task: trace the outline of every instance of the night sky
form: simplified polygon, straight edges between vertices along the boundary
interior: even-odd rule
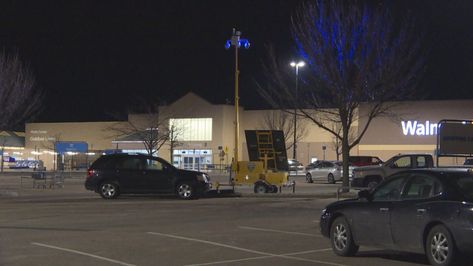
[[[296,0],[252,0],[226,1],[188,0],[156,1],[4,1],[0,4],[0,45],[8,52],[17,51],[22,59],[29,64],[37,79],[37,85],[46,95],[41,113],[35,121],[101,121],[117,118],[111,114],[124,113],[139,98],[154,99],[170,103],[192,90],[215,104],[233,100],[233,52],[224,49],[224,42],[230,38],[234,26],[253,44],[251,48],[241,52],[241,104],[250,108],[260,108],[266,106],[256,92],[256,81],[264,83],[262,65],[267,55],[266,45],[271,44],[275,46],[282,60],[288,61],[297,57],[290,31],[290,17],[302,1]],[[409,11],[425,24],[429,53],[424,80],[421,85],[427,92],[424,99],[448,99],[473,98],[473,1],[396,1],[397,12],[401,14]]]

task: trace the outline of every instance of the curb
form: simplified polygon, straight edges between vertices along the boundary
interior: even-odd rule
[[[336,193],[320,193],[316,194],[280,193],[266,193],[262,194],[250,193],[242,193],[240,192],[230,193],[216,193],[208,194],[205,198],[233,197],[250,198],[273,198],[271,199],[278,198],[303,198],[326,199],[336,199],[337,197]],[[356,198],[358,194],[352,193],[344,194],[340,195],[340,199],[345,199]]]

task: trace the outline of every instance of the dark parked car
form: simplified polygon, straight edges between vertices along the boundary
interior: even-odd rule
[[[470,159],[466,159],[463,165],[468,166],[472,166],[473,164],[473,159],[469,158]]]
[[[86,189],[94,191],[100,194],[103,198],[108,199],[117,198],[120,194],[131,193],[175,193],[179,198],[186,199],[196,198],[206,192],[211,187],[209,177],[204,173],[177,169],[161,158],[144,155],[124,154],[103,155],[94,162],[88,170],[85,185]]]
[[[355,255],[360,245],[375,246],[390,249],[424,253],[432,265],[454,265],[462,260],[462,255],[473,251],[473,172],[468,169],[416,169],[397,173],[379,185],[372,191],[365,190],[359,192],[359,198],[331,203],[323,210],[320,221],[321,233],[326,237],[330,238],[333,251],[337,254],[343,256]]]

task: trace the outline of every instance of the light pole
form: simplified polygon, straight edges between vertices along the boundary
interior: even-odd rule
[[[234,155],[232,169],[235,170],[237,169],[238,159],[239,135],[239,81],[238,54],[239,49],[242,45],[245,49],[249,49],[250,45],[249,41],[246,39],[241,39],[241,32],[233,28],[233,33],[231,39],[226,41],[225,48],[230,49],[233,45],[235,48],[235,98],[234,102],[235,108],[235,142]]]
[[[297,146],[296,141],[297,143],[297,110],[298,90],[298,81],[299,67],[301,67],[305,66],[305,62],[301,61],[297,62],[297,63],[293,61],[293,62],[290,63],[291,67],[295,68],[295,92],[294,111],[294,129],[293,136],[294,134],[293,151],[293,159],[297,159],[296,156],[296,152]]]

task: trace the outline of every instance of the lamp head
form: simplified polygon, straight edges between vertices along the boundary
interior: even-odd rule
[[[290,64],[291,67],[301,67],[305,66],[305,62],[304,61],[300,61],[296,63],[297,62],[292,61]]]
[[[225,49],[228,49],[226,50],[230,49],[231,45],[231,41],[229,40],[227,40],[225,44]]]

